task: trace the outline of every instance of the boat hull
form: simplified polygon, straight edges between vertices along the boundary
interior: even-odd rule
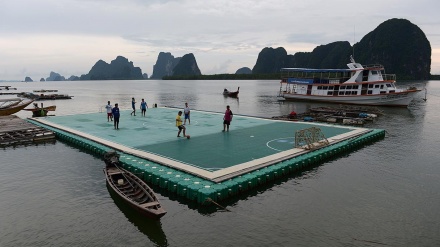
[[[21,110],[22,110],[26,107],[33,102],[33,100],[29,100],[27,101],[22,101],[17,104],[10,105],[9,107],[0,109],[0,116],[5,116],[10,115],[16,113]]]
[[[133,174],[123,168],[107,167],[103,169],[106,176],[106,181],[109,188],[119,197],[124,201],[131,207],[140,213],[147,217],[154,219],[159,219],[166,214],[166,211],[162,208],[153,191],[149,188],[147,184]],[[138,198],[150,198],[142,202],[136,202],[135,199]],[[123,184],[118,184],[119,180],[125,180]],[[133,188],[129,188],[125,193],[123,188],[127,188],[127,186]],[[135,194],[135,193],[139,195],[135,197],[128,195],[130,194]]]
[[[238,97],[238,93],[240,92],[227,92],[229,93],[225,93],[222,95],[229,97]]]
[[[324,96],[310,95],[306,95],[291,93],[285,93],[281,96],[286,100],[292,100],[309,101],[322,102],[344,104],[366,105],[377,106],[388,106],[403,107],[407,107],[414,97],[420,90],[410,90],[403,92],[386,94],[374,95],[346,96]]]

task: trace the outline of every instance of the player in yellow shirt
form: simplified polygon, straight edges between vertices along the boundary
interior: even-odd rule
[[[177,116],[176,117],[176,128],[177,126],[179,130],[177,136],[178,137],[180,137],[180,134],[183,129],[183,136],[186,137],[185,130],[186,132],[186,129],[184,125],[183,126],[181,118],[182,112],[183,111],[179,111]]]

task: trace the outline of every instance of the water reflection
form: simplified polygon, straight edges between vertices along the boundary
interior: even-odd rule
[[[122,199],[112,193],[111,189],[107,185],[107,189],[109,192],[111,197],[114,201],[117,206],[123,213],[130,222],[132,223],[144,234],[154,243],[158,246],[168,246],[168,242],[165,233],[163,232],[162,225],[160,221],[153,220],[146,217],[138,213],[127,205]]]

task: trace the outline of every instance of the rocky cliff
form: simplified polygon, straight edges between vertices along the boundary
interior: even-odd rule
[[[397,74],[397,79],[429,79],[430,74],[431,56],[431,46],[425,35],[421,29],[407,20],[403,19],[392,19],[384,22],[354,45],[355,60],[362,64],[383,64],[387,73]],[[353,54],[353,47],[346,41],[339,41],[324,45],[318,46],[311,52],[300,52],[293,55],[288,55],[284,48],[280,47],[275,49],[266,47],[260,53],[256,63],[252,71],[253,74],[262,74],[279,73],[280,69],[284,67],[315,68],[345,68],[351,54]]]
[[[168,52],[160,52],[157,59],[156,63],[153,67],[153,72],[151,76],[151,79],[162,79],[162,77],[166,76],[170,76],[173,74],[173,70],[176,65],[177,65],[181,58],[179,57],[176,58]]]
[[[378,63],[384,65],[387,73],[397,74],[398,78],[427,80],[430,76],[431,58],[431,46],[424,33],[419,27],[407,20],[403,19],[390,19],[381,24],[375,29],[363,37],[360,42],[354,45],[355,55],[355,59],[363,64],[373,64]]]
[[[102,60],[99,60],[92,68],[89,73],[80,77],[81,80],[136,80],[143,79],[142,72],[139,67],[134,67],[133,63],[126,58],[119,55],[115,60],[112,60],[110,64],[109,64]]]
[[[157,59],[156,63],[153,67],[153,73],[150,79],[161,79],[165,76],[178,76],[197,75],[201,75],[200,69],[198,67],[195,57],[192,53],[187,54],[182,57],[178,57],[176,58],[168,52],[160,52]]]
[[[173,70],[173,76],[201,75],[201,71],[198,67],[196,60],[192,52],[183,56]]]
[[[237,74],[252,74],[252,70],[250,68],[246,67],[243,67],[239,69],[234,73]]]
[[[65,81],[65,77],[60,75],[60,74],[54,72],[50,72],[50,75],[47,79],[46,77],[46,81]]]

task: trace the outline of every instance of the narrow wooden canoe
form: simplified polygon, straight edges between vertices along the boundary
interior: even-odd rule
[[[0,116],[5,116],[13,114],[23,109],[33,102],[35,100],[22,100],[17,103],[15,102],[6,107],[2,108],[0,108]]]
[[[223,95],[225,96],[234,97],[238,97],[239,91],[240,86],[239,88],[238,86],[238,90],[234,92],[229,91],[226,89],[224,89]]]
[[[119,156],[116,152],[112,151],[105,154],[104,158],[106,165],[104,169],[107,184],[112,191],[119,197],[125,201],[128,205],[147,217],[154,219],[158,219],[165,215],[166,211],[162,207],[153,190],[142,180],[132,173],[120,167],[119,166]]]
[[[54,111],[56,110],[56,106],[55,105],[44,107],[39,107],[34,103],[35,108],[26,109],[22,109],[26,111],[31,111],[33,113],[32,117],[43,117],[48,115],[46,114],[50,111]]]

